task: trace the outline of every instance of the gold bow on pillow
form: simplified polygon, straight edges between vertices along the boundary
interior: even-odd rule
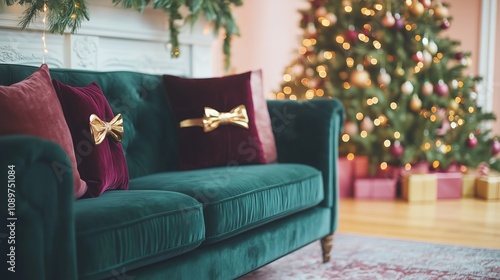
[[[223,112],[219,112],[213,108],[207,107],[204,108],[204,114],[203,118],[189,119],[184,120],[180,122],[180,127],[182,128],[186,127],[199,126],[203,127],[204,133],[212,131],[221,125],[225,125],[230,124],[239,126],[248,129],[249,125],[248,126],[249,121],[245,105],[239,105],[227,113]]]
[[[102,143],[108,133],[117,141],[121,143],[124,131],[123,126],[123,122],[121,114],[118,114],[109,122],[102,121],[97,115],[93,114],[90,117],[90,129],[95,145]]]

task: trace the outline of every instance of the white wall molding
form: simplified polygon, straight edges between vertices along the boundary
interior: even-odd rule
[[[192,77],[209,77],[213,75],[212,49],[216,38],[212,32],[205,32],[205,23],[202,18],[192,26],[188,24],[182,28],[179,38],[181,54],[180,58],[171,58],[168,46],[169,35],[168,30],[168,19],[166,13],[148,7],[141,13],[134,10],[114,6],[111,1],[89,0],[89,8],[90,20],[82,22],[82,26],[75,35],[65,31],[64,35],[54,34],[47,34],[47,45],[49,52],[44,60],[52,67],[58,67],[105,71],[121,70],[143,72],[154,74],[168,74]],[[40,17],[25,30],[21,30],[19,24],[23,12],[22,7],[18,5],[10,6],[0,5],[0,63],[41,65],[42,49],[41,35],[43,31],[43,25]]]
[[[478,96],[478,105],[482,107],[484,112],[493,112],[493,90],[495,62],[495,41],[497,4],[497,0],[482,0],[481,15],[480,38],[479,65],[479,74],[483,79]]]

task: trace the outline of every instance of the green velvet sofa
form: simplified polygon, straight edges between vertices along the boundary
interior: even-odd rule
[[[338,221],[338,137],[343,125],[344,113],[341,103],[334,99],[318,99],[304,102],[290,101],[267,101],[276,141],[279,163],[273,164],[224,167],[187,171],[178,171],[176,128],[163,86],[161,76],[130,72],[96,72],[62,69],[51,69],[51,77],[73,86],[84,86],[94,81],[100,85],[114,112],[120,112],[124,117],[125,138],[122,142],[128,165],[130,178],[129,191],[108,191],[96,198],[74,200],[72,175],[66,172],[60,180],[54,173],[50,164],[56,161],[70,164],[65,152],[56,143],[25,135],[0,135],[0,166],[2,171],[0,189],[2,223],[7,221],[7,189],[8,165],[15,165],[16,181],[15,273],[7,271],[6,262],[2,262],[1,279],[62,279],[233,279],[244,275],[314,241],[322,240],[324,261],[328,261],[333,237]],[[0,64],[0,85],[10,85],[20,81],[35,71],[37,67]],[[0,239],[2,259],[10,248],[7,241],[11,231],[2,225]]]

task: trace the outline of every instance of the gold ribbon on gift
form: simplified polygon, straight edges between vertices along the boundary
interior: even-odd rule
[[[199,126],[203,127],[203,131],[206,133],[214,130],[221,125],[227,125],[229,124],[239,126],[248,129],[249,125],[248,126],[249,121],[245,105],[239,105],[231,110],[230,112],[219,112],[212,108],[208,107],[204,107],[204,114],[203,118],[187,119],[180,122],[180,127],[182,128],[195,126]]]
[[[123,126],[123,120],[121,114],[118,114],[109,122],[102,121],[97,115],[93,114],[90,117],[90,128],[91,134],[94,140],[95,145],[98,145],[104,141],[106,135],[110,134],[116,141],[121,142],[123,135],[124,131]]]

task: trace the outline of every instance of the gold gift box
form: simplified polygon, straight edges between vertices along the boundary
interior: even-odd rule
[[[434,174],[405,174],[402,178],[402,197],[411,203],[416,202],[435,202],[437,199],[437,176]]]
[[[462,197],[475,197],[476,181],[477,176],[474,174],[468,174],[464,173],[462,179]]]
[[[488,200],[496,200],[500,199],[500,176],[484,176],[477,179],[477,187],[476,192],[477,190],[477,196]]]

